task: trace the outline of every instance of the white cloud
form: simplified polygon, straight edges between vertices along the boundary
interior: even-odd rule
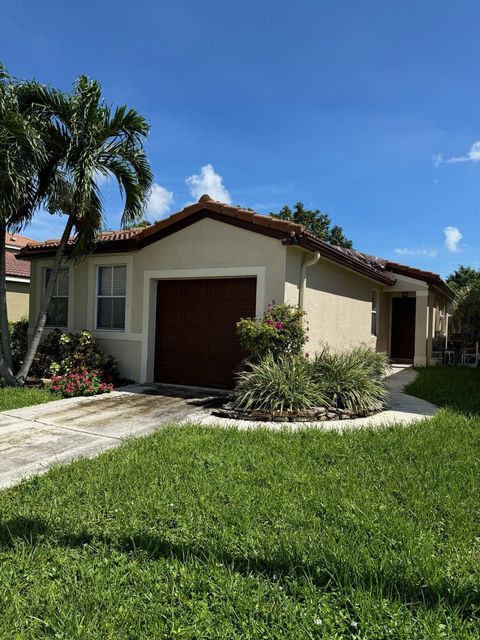
[[[173,193],[169,191],[165,188],[158,184],[154,183],[151,190],[148,204],[146,210],[146,215],[154,217],[163,217],[168,214],[173,203]]]
[[[460,231],[457,227],[451,226],[446,226],[443,231],[445,238],[444,242],[448,250],[455,253],[460,251],[459,246],[458,246],[463,237],[462,233]]]
[[[425,256],[433,258],[438,255],[438,251],[435,249],[421,248],[417,249],[407,248],[396,248],[395,253],[402,256],[408,255],[411,256]]]
[[[214,168],[211,164],[207,164],[201,167],[200,174],[187,177],[186,182],[189,189],[196,202],[204,194],[208,194],[212,199],[220,201],[227,204],[231,204],[231,197],[229,192],[225,187],[223,183],[223,178],[215,172]]]
[[[467,162],[471,162],[475,163],[480,162],[480,141],[475,141],[472,145],[469,151],[464,155],[459,156],[455,156],[445,159],[444,160],[443,154],[438,154],[433,156],[432,159],[435,167],[437,167],[443,163],[451,164]]]

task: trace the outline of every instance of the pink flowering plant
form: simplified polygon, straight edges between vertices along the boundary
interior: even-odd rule
[[[268,306],[262,318],[245,318],[240,320],[236,326],[242,349],[250,358],[255,360],[263,358],[268,352],[275,358],[289,354],[297,355],[302,353],[308,338],[303,320],[304,312],[293,305],[271,303]]]
[[[53,376],[51,379],[50,389],[52,393],[58,393],[67,398],[82,396],[91,396],[111,392],[113,388],[113,384],[109,381],[107,382],[103,381],[98,371],[90,371],[84,369],[82,370],[75,370],[66,374]]]

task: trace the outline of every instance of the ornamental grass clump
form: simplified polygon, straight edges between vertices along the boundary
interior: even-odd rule
[[[261,360],[247,362],[237,376],[234,405],[236,409],[246,412],[256,411],[275,414],[287,414],[307,412],[316,407],[323,405],[325,401],[321,391],[312,376],[312,367],[308,360],[302,356],[289,354],[275,358],[272,353],[268,353]]]
[[[384,408],[388,396],[388,392],[383,382],[389,363],[386,354],[377,353],[368,347],[357,347],[348,352],[342,353],[332,353],[326,350],[316,356],[312,365],[312,371],[314,380],[322,394],[326,397],[328,405],[357,415],[380,410]]]

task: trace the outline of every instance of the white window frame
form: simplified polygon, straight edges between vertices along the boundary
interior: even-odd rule
[[[128,340],[139,341],[141,334],[131,334],[131,304],[133,293],[134,256],[130,253],[121,253],[123,254],[105,255],[92,255],[87,258],[87,268],[88,276],[87,297],[86,304],[87,308],[86,319],[86,328],[91,331],[97,339],[108,340]],[[98,266],[119,265],[118,264],[127,265],[126,311],[125,331],[116,330],[96,329],[97,309]]]
[[[378,289],[372,289],[371,310],[370,318],[371,320],[370,332],[372,337],[378,337],[378,332],[379,324],[378,326],[379,314],[379,299],[380,295]],[[373,319],[375,316],[375,331],[373,331]]]
[[[46,330],[62,329],[63,330],[70,330],[72,309],[71,303],[72,291],[72,285],[71,270],[69,266],[60,267],[59,271],[66,271],[68,278],[68,296],[59,296],[52,294],[52,298],[67,298],[67,325],[51,325],[46,322],[45,327]],[[42,292],[42,296],[45,295],[47,284],[47,271],[53,269],[53,265],[44,265],[41,270],[42,286],[41,290]],[[58,287],[58,277],[55,286]]]
[[[128,295],[129,267],[127,262],[111,262],[113,263],[97,264],[95,270],[95,293],[94,326],[96,332],[121,333],[125,333],[127,329],[127,299]],[[98,302],[99,298],[122,298],[125,302],[124,328],[98,327]],[[101,268],[111,268],[113,273],[113,267],[125,267],[125,295],[120,296],[118,295],[101,296],[98,291],[99,283],[99,273]]]

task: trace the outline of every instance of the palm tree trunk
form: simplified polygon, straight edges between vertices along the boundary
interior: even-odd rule
[[[9,385],[15,384],[15,379],[13,375],[13,363],[10,345],[8,321],[6,286],[6,251],[5,247],[6,233],[6,225],[2,222],[0,225],[0,326],[1,348],[0,371],[0,375],[5,381]]]
[[[59,271],[63,261],[68,243],[74,223],[74,216],[69,217],[56,253],[54,263],[51,270],[51,274],[41,302],[39,313],[31,340],[28,347],[26,355],[20,370],[15,377],[18,383],[23,384],[28,374],[39,346],[40,342],[45,326],[48,310]]]

